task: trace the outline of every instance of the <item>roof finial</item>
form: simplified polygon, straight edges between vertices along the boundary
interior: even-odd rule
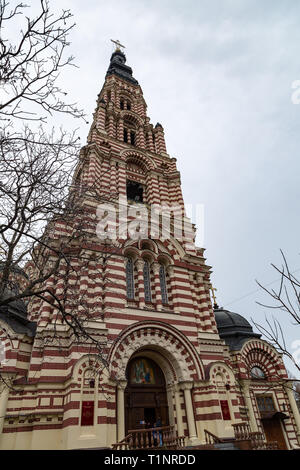
[[[215,292],[218,290],[211,285],[210,286],[210,290],[211,290],[214,303],[214,309],[218,309],[219,307],[217,303],[216,297],[215,294]]]
[[[125,48],[126,47],[122,45],[119,40],[112,40],[111,38],[111,42],[115,44],[116,46],[115,52],[116,51],[118,51],[122,52],[121,49],[121,48]]]

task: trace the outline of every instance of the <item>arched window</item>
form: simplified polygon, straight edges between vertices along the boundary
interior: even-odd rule
[[[166,278],[165,267],[162,265],[161,264],[159,271],[160,283],[161,291],[162,303],[164,304],[168,304],[167,286],[166,282]]]
[[[126,276],[127,294],[127,298],[132,300],[134,297],[135,292],[134,291],[134,271],[133,260],[130,258],[127,259],[126,268]]]
[[[120,109],[123,110],[124,110],[124,101],[122,98],[120,101]]]
[[[145,301],[148,302],[152,302],[151,290],[151,286],[150,269],[149,262],[146,260],[144,264],[143,274],[144,276],[144,289]]]
[[[131,110],[131,103],[128,99],[127,101],[127,109],[130,110]]]

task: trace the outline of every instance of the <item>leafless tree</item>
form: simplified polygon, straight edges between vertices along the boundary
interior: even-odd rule
[[[88,217],[82,205],[82,201],[85,191],[91,195],[91,188],[85,188],[80,182],[72,181],[73,170],[78,162],[79,142],[75,132],[70,133],[62,129],[49,131],[49,119],[57,113],[85,120],[84,112],[75,103],[67,103],[67,93],[59,87],[59,74],[68,67],[74,67],[74,57],[65,55],[69,44],[69,34],[74,27],[73,16],[69,10],[63,10],[59,13],[52,13],[48,0],[39,0],[36,17],[27,17],[28,5],[18,3],[11,7],[8,1],[0,0],[0,79],[1,91],[0,114],[0,268],[0,308],[22,298],[30,305],[34,303],[46,303],[56,314],[57,319],[69,325],[77,339],[86,338],[102,352],[103,346],[85,327],[85,322],[93,316],[93,308],[80,285],[81,272],[95,262],[95,256],[80,248],[86,243],[87,235]],[[27,278],[15,285],[16,272],[26,265]],[[105,250],[100,256],[102,264],[111,254],[111,250]],[[64,286],[59,293],[53,285],[53,278]],[[103,277],[105,270],[97,274]],[[76,315],[79,307],[82,315]]]
[[[47,115],[54,112],[70,114],[75,117],[83,117],[83,113],[75,103],[67,103],[65,100],[67,93],[57,85],[60,71],[67,66],[74,66],[74,60],[73,56],[65,57],[65,50],[69,46],[68,35],[74,26],[72,13],[68,10],[64,10],[57,15],[51,12],[48,0],[40,0],[40,7],[37,16],[32,19],[25,16],[27,5],[20,3],[11,9],[7,0],[0,0],[0,26],[1,30],[0,45],[1,74],[2,96],[0,108],[1,119],[9,121],[13,119],[47,121]],[[20,34],[15,34],[13,28],[20,23],[21,29]],[[14,43],[11,38],[12,33],[15,40]]]
[[[41,243],[45,245],[46,241],[44,230],[48,223],[63,213],[68,205],[68,191],[79,145],[78,139],[74,133],[69,133],[61,129],[57,131],[47,131],[48,117],[55,113],[68,114],[76,118],[84,118],[83,111],[78,108],[76,104],[65,102],[66,94],[58,85],[59,74],[62,69],[73,65],[73,57],[65,57],[65,50],[69,44],[68,35],[74,26],[71,12],[67,9],[57,14],[51,13],[48,0],[40,0],[38,15],[32,18],[26,16],[28,6],[20,2],[12,7],[7,0],[0,0],[0,76],[1,92],[0,115],[0,229],[1,249],[0,253],[1,269],[0,294],[1,301],[6,303],[12,299],[3,299],[3,295],[9,286],[11,274],[17,266],[22,265],[37,251],[37,246]],[[20,297],[31,296],[31,288],[27,284],[27,291],[16,294]],[[37,126],[32,121],[38,121]],[[40,277],[46,277],[44,273]],[[15,30],[20,27],[20,31]]]
[[[283,321],[291,320],[295,327],[300,327],[300,282],[293,274],[290,270],[287,260],[282,250],[281,251],[283,262],[281,267],[272,264],[272,266],[280,276],[280,284],[277,290],[267,288],[257,281],[258,285],[263,289],[274,302],[271,304],[257,303],[260,305],[269,309],[272,309],[283,313]],[[300,364],[298,354],[292,352],[286,342],[285,336],[280,321],[272,315],[272,320],[266,317],[265,318],[266,325],[259,324],[252,320],[256,327],[270,343],[274,345],[282,354],[290,359],[298,370],[300,371]]]

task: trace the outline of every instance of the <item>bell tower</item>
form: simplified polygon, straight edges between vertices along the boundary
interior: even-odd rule
[[[127,291],[122,294],[128,300],[121,307],[130,306],[144,309],[148,302],[155,309],[162,310],[162,297],[169,300],[164,307],[181,313],[186,309],[193,318],[194,326],[198,332],[203,331],[216,335],[217,331],[210,295],[210,267],[205,264],[203,248],[196,248],[194,241],[196,229],[186,216],[181,188],[180,174],[176,166],[176,158],[172,158],[167,152],[163,127],[160,123],[152,124],[147,114],[147,108],[142,89],[126,62],[126,57],[119,41],[113,41],[116,45],[116,49],[112,54],[103,86],[99,94],[86,146],[82,148],[79,163],[74,175],[74,183],[85,186],[100,201],[118,206],[116,225],[121,225],[120,213],[129,220],[139,211],[147,211],[148,227],[133,243],[128,232],[117,233],[116,239],[122,239],[122,252],[125,257],[125,268]],[[170,229],[164,232],[163,217],[170,209]],[[149,287],[145,280],[145,275],[148,271],[144,264],[149,262]],[[95,209],[95,199],[91,198],[87,204]],[[132,267],[129,275],[127,260],[129,258]],[[156,208],[160,215],[153,222]],[[164,275],[161,267],[164,266]]]

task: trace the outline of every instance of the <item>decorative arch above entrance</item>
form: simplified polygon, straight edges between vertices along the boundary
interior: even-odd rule
[[[167,386],[176,383],[186,381],[204,380],[204,369],[200,359],[194,347],[182,333],[175,328],[162,322],[156,321],[151,322],[146,321],[133,324],[122,332],[118,340],[111,351],[109,359],[112,378],[121,381],[126,381],[126,370],[129,362],[136,353],[145,349],[151,349],[151,354],[155,354],[156,358],[152,357],[159,365],[163,371]]]
[[[156,362],[141,353],[138,356],[131,359],[126,370],[127,382],[127,386],[125,390],[125,423],[126,435],[129,430],[149,427],[153,427],[155,423],[160,420],[162,426],[169,425],[168,401],[167,402],[166,384],[163,372]]]
[[[175,403],[177,426],[179,435],[183,435],[183,425],[179,390],[183,390],[189,436],[191,440],[197,439],[191,392],[194,382],[205,380],[204,368],[200,358],[193,344],[180,331],[164,322],[160,321],[143,321],[131,325],[122,332],[111,349],[108,359],[110,366],[110,378],[117,383],[117,416],[118,442],[123,439],[130,426],[136,426],[139,417],[131,418],[127,417],[127,422],[125,427],[125,414],[126,408],[125,391],[128,386],[128,370],[130,374],[131,361],[138,357],[152,360],[161,371],[166,385],[157,393],[162,393],[160,400],[163,404],[161,408],[152,406],[148,408],[155,408],[155,419],[160,412],[160,418],[171,425],[175,425],[174,399]],[[143,396],[141,405],[144,415],[146,407]],[[131,402],[132,408],[138,408],[136,399],[135,403]],[[141,421],[145,418],[140,411]],[[129,388],[131,393],[131,382]]]

